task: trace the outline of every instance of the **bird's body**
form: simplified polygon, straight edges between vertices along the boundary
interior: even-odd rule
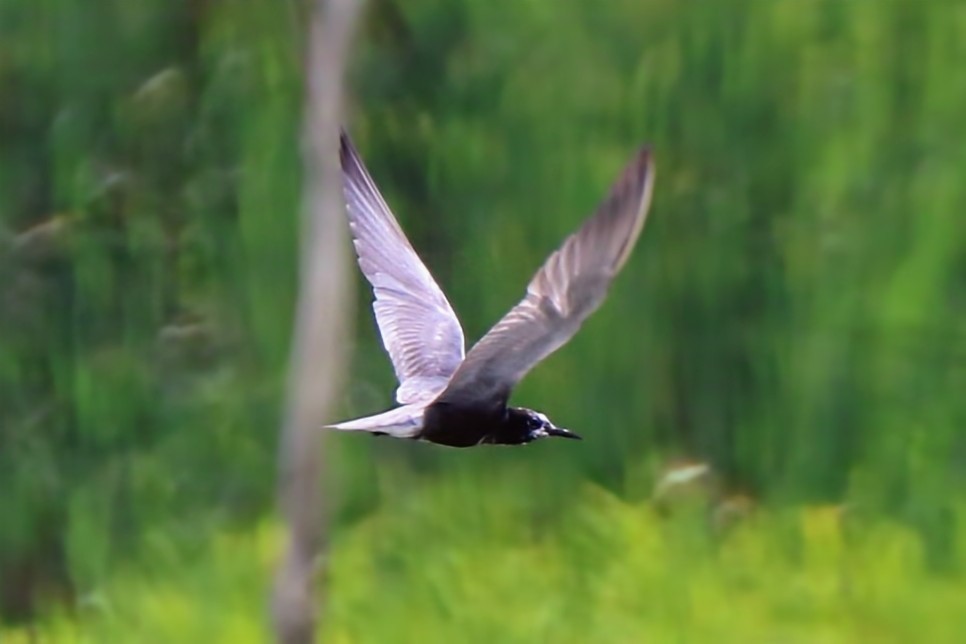
[[[341,134],[341,157],[348,219],[361,269],[373,288],[375,299],[373,306],[380,332],[400,384],[395,394],[400,406],[376,415],[335,424],[330,428],[421,440],[454,447],[469,447],[482,444],[523,444],[548,436],[581,438],[570,431],[556,427],[541,412],[507,405],[512,388],[532,367],[572,338],[584,320],[602,304],[612,279],[625,262],[643,226],[650,200],[654,169],[648,150],[642,150],[635,156],[596,213],[550,257],[531,280],[525,297],[466,354],[461,326],[448,301],[414,251],[378,191],[346,134]]]
[[[418,437],[431,442],[454,447],[469,447],[482,444],[524,444],[534,439],[530,431],[547,420],[531,410],[509,407],[488,409],[481,407],[456,405],[441,402],[432,404],[426,409],[422,428]],[[554,428],[559,432],[567,431]],[[568,437],[577,437],[571,433]],[[557,434],[563,436],[568,434]]]
[[[546,419],[543,415],[528,409],[507,407],[486,409],[481,407],[443,403],[433,403],[428,405],[404,405],[379,414],[337,424],[333,428],[345,430],[367,431],[374,434],[416,439],[452,447],[470,447],[483,444],[523,444],[531,441],[540,436],[532,436],[531,431],[538,428]],[[576,438],[575,434],[553,427],[560,435]]]

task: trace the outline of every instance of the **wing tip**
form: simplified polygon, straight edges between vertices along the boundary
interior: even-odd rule
[[[634,170],[639,173],[642,169],[645,174],[645,180],[649,181],[650,177],[653,173],[654,163],[654,155],[652,146],[645,143],[639,147],[631,165]]]
[[[652,148],[648,143],[639,147],[637,151],[628,162],[612,188],[609,197],[619,201],[630,199],[639,199],[647,201],[654,174],[654,156]]]
[[[642,144],[632,158],[619,181],[614,196],[619,200],[629,199],[637,206],[632,209],[634,215],[633,224],[626,236],[621,249],[615,258],[613,269],[616,273],[625,264],[642,230],[650,208],[654,179],[654,156],[651,144]]]
[[[340,161],[343,177],[343,188],[348,198],[348,192],[350,188],[358,192],[366,199],[382,201],[377,189],[365,166],[365,164],[345,126],[340,126],[339,130],[340,148]]]
[[[343,171],[348,172],[359,164],[359,156],[345,126],[340,126],[339,130],[340,148],[340,160]]]

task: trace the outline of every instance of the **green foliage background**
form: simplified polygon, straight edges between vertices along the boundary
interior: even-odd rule
[[[355,50],[349,125],[379,185],[474,339],[515,302],[542,259],[591,211],[637,144],[652,143],[659,167],[652,214],[638,247],[604,307],[567,346],[531,374],[514,397],[587,436],[582,444],[549,441],[521,449],[447,450],[351,435],[334,436],[330,486],[337,494],[329,634],[335,641],[440,640],[459,634],[485,641],[626,641],[708,637],[908,641],[926,619],[937,641],[952,641],[963,597],[966,382],[966,4],[950,0],[771,0],[572,2],[373,0]],[[300,168],[302,18],[297,4],[253,0],[0,0],[0,623],[23,624],[36,616],[52,641],[140,633],[145,641],[263,638],[262,604],[277,531],[271,518],[279,401],[293,306]],[[757,498],[762,514],[734,538],[707,537],[702,519],[660,518],[646,504],[659,465],[674,455],[707,460],[720,472],[724,489]],[[368,311],[369,293],[359,278],[354,362],[340,417],[389,407],[394,383]],[[860,518],[848,530],[813,508],[845,502]]]

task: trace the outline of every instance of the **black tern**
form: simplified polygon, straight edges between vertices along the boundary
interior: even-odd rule
[[[548,436],[580,439],[577,434],[554,425],[543,413],[507,405],[514,386],[539,362],[571,340],[585,319],[602,304],[613,278],[623,266],[641,232],[649,208],[654,176],[654,164],[648,147],[638,150],[595,213],[552,254],[530,281],[526,295],[464,355],[464,334],[453,308],[412,247],[377,188],[347,134],[342,131],[340,150],[347,214],[359,265],[374,291],[373,308],[383,344],[390,357],[399,384],[395,396],[399,406],[379,414],[338,423],[328,427],[432,442],[453,447],[468,447],[483,444],[524,444]]]

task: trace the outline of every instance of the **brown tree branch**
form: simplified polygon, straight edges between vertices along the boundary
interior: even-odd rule
[[[305,167],[300,262],[300,283],[289,368],[287,398],[280,443],[280,504],[289,527],[287,548],[277,572],[270,606],[278,642],[306,644],[314,640],[317,608],[322,601],[312,593],[316,556],[325,556],[327,535],[321,477],[324,470],[324,431],[322,427],[340,384],[340,375],[345,365],[345,334],[350,300],[347,296],[348,241],[345,234],[341,173],[337,152],[343,100],[343,79],[349,47],[362,0],[315,0],[309,15],[303,153]]]

